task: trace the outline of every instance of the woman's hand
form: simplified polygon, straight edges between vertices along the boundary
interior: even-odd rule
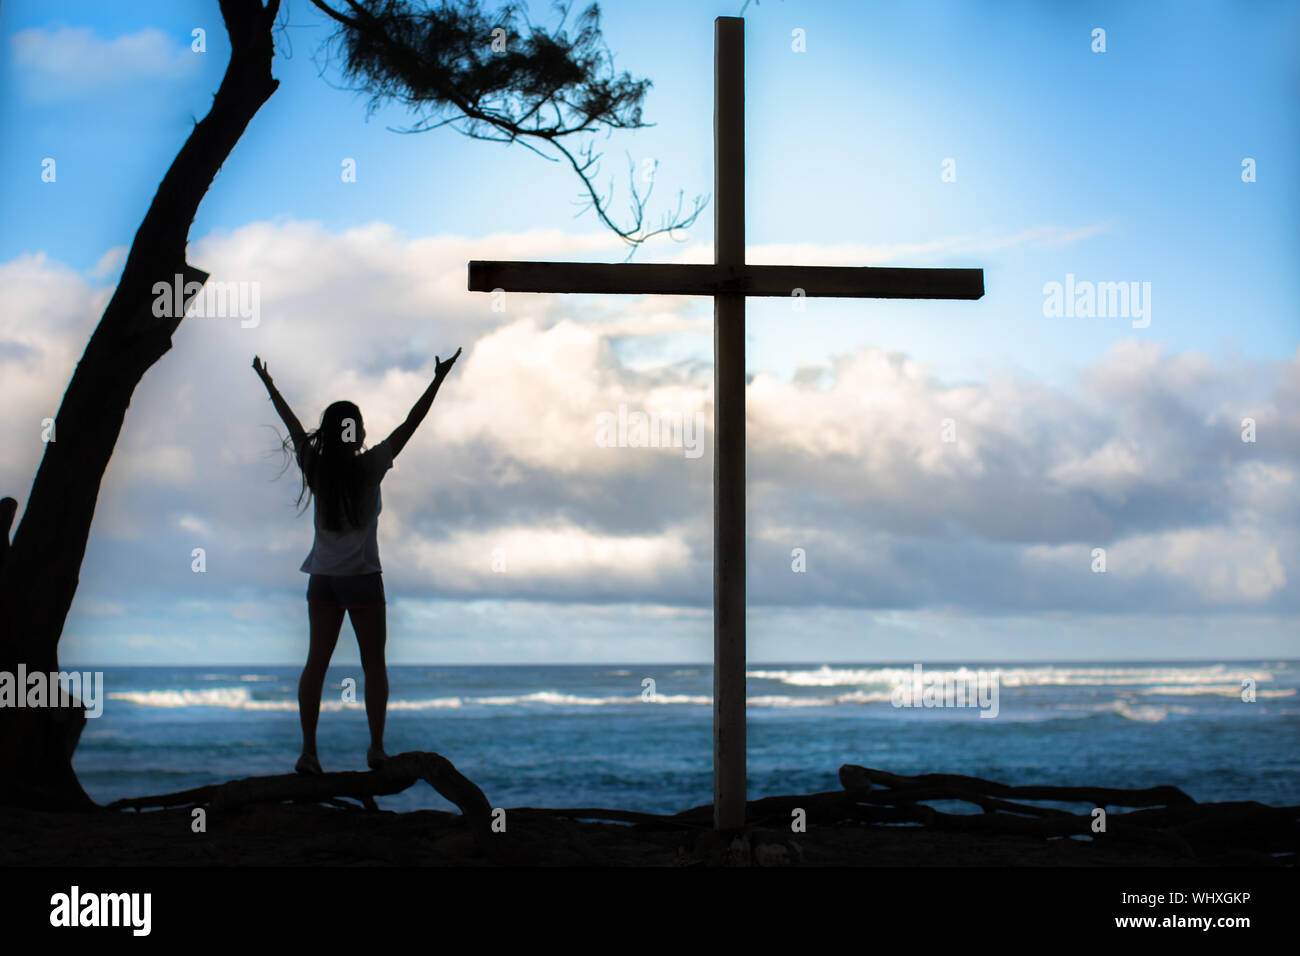
[[[459,349],[445,362],[435,355],[436,369],[434,378],[408,414],[405,420],[395,428],[386,440],[393,455],[396,456],[406,444],[415,430],[426,416],[443,380],[463,350]]]
[[[455,354],[449,358],[446,362],[441,361],[439,357],[435,356],[436,369],[435,370],[435,376],[439,381],[446,376],[461,353],[462,349],[458,348]]]
[[[296,452],[301,453],[305,437],[305,433],[300,423],[287,403],[275,387],[265,364],[259,357],[255,356],[251,365],[262,381],[277,412],[286,426],[294,444]]]

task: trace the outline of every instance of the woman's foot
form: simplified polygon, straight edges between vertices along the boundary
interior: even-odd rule
[[[371,745],[367,752],[367,763],[371,770],[378,770],[383,763],[389,759],[382,746],[377,746]]]
[[[304,752],[299,756],[295,769],[298,774],[312,775],[319,775],[324,773],[316,755]]]

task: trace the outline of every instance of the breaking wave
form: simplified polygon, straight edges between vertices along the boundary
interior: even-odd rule
[[[1243,680],[1252,679],[1258,684],[1275,680],[1269,670],[1250,670],[1219,665],[1186,667],[1172,666],[1143,667],[1083,666],[948,667],[923,665],[923,673],[929,680],[969,679],[979,672],[996,677],[1002,688],[1033,687],[1148,687],[1138,692],[1147,694],[1184,695],[1206,694],[1228,696],[1239,696]],[[747,678],[774,681],[793,687],[891,687],[913,681],[913,667],[837,668],[822,666],[811,668],[748,671]],[[1277,691],[1256,690],[1257,696],[1293,696],[1295,689]]]

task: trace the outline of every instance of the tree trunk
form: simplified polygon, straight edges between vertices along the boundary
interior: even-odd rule
[[[6,501],[0,505],[6,547],[0,549],[0,670],[14,675],[20,663],[29,671],[58,671],[58,644],[76,589],[99,490],[135,387],[145,372],[169,350],[182,316],[154,317],[155,282],[205,282],[207,274],[184,262],[189,229],[203,196],[254,115],[279,85],[271,75],[274,24],[280,0],[219,0],[233,52],[209,114],[197,124],[166,173],[135,236],[120,281],[73,374],[55,418],[54,440],[47,443],[21,520],[9,545],[8,530],[13,511]],[[79,701],[66,708],[0,708],[0,802],[46,808],[87,807],[91,805],[70,764],[85,717]]]

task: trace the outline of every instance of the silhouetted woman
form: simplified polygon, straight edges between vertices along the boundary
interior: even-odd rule
[[[315,542],[300,570],[310,574],[307,592],[310,643],[308,658],[299,680],[298,696],[304,747],[295,767],[299,773],[318,774],[322,771],[317,755],[316,735],[323,681],[339,635],[345,610],[350,618],[358,643],[365,681],[364,696],[370,735],[367,763],[373,770],[386,758],[383,742],[388,690],[385,656],[386,628],[385,600],[377,544],[377,521],[381,508],[380,481],[428,412],[441,383],[460,354],[460,349],[445,363],[436,357],[435,377],[403,422],[382,442],[363,452],[365,432],[360,411],[352,402],[337,401],[324,410],[319,429],[307,433],[275,386],[260,357],[252,362],[288,432],[303,479],[299,500],[314,498]]]

